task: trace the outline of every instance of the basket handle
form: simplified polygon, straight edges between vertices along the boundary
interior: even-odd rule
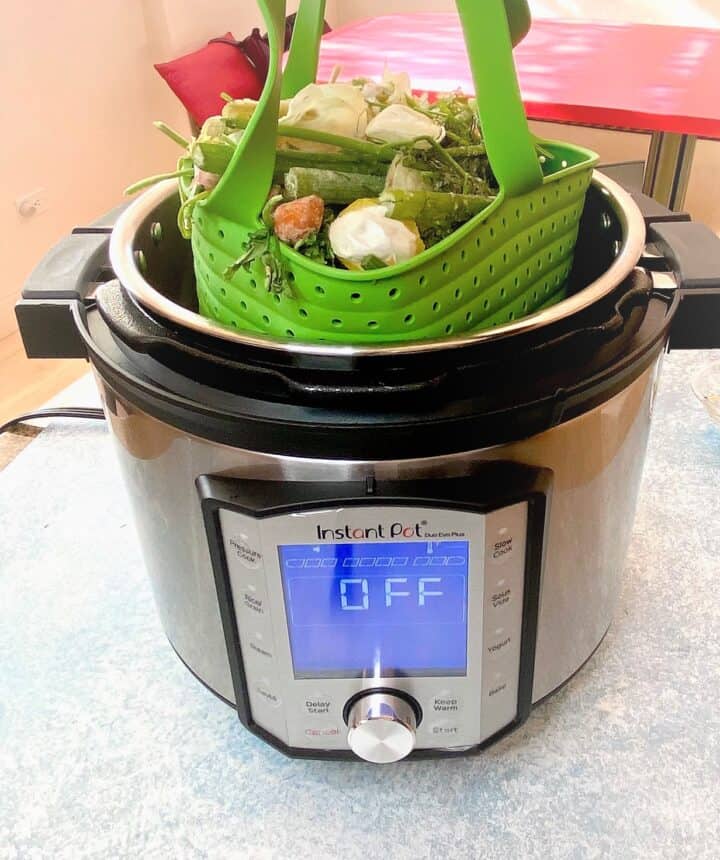
[[[258,227],[258,216],[264,205],[271,186],[275,163],[281,83],[280,65],[284,46],[284,25],[287,0],[257,0],[268,32],[269,48],[269,64],[267,78],[257,107],[252,116],[225,172],[207,200],[200,204],[209,213],[220,216],[252,230]],[[308,0],[303,0],[301,7],[307,5]]]
[[[510,28],[524,28],[523,19],[529,23],[526,0],[482,0],[481,5],[475,0],[455,0],[462,25],[474,83],[480,121],[490,164],[501,188],[507,196],[518,196],[542,186],[543,176],[522,100],[512,53],[513,41]]]
[[[294,25],[288,59],[284,69],[281,90],[281,98],[291,98],[307,85],[316,82],[320,45],[324,27],[324,19],[326,0],[301,0]]]
[[[543,178],[521,97],[511,47],[523,38],[529,28],[530,19],[526,0],[483,0],[479,10],[477,0],[455,0],[462,24],[476,91],[479,114],[490,162],[500,186],[508,196],[515,196],[541,186]],[[266,81],[259,103],[225,172],[209,197],[202,205],[208,211],[255,230],[272,181],[278,132],[280,94],[292,95],[314,79],[323,27],[325,0],[301,0],[294,30],[285,85],[280,72],[284,40],[285,0],[257,0],[268,31],[269,45],[269,67]]]

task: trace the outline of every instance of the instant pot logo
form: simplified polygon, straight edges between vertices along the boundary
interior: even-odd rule
[[[315,526],[318,540],[374,540],[390,538],[421,538],[426,537],[424,529],[428,522],[423,521],[412,524],[407,524],[400,522],[385,524],[380,523],[371,527],[355,527],[348,525],[335,528],[324,528],[319,525]]]
[[[398,521],[390,523],[379,523],[373,527],[348,525],[332,528],[325,528],[316,524],[316,536],[318,541],[367,540],[398,539],[409,539],[416,538],[430,540],[466,538],[466,533],[460,530],[442,531],[432,528],[425,519],[415,523],[405,523]]]

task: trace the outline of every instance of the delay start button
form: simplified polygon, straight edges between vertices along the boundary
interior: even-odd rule
[[[304,713],[312,717],[325,717],[329,715],[333,707],[333,703],[330,697],[321,694],[319,695],[310,695],[303,698],[301,707]]]

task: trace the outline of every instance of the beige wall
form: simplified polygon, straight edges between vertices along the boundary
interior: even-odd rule
[[[1,0],[3,21],[0,31],[0,182],[4,199],[0,203],[0,245],[3,251],[3,276],[0,282],[0,339],[15,329],[13,306],[27,274],[48,248],[76,225],[94,219],[121,201],[122,188],[140,177],[173,168],[177,148],[151,127],[156,118],[186,128],[186,119],[178,103],[151,65],[197,47],[209,38],[230,29],[241,38],[260,20],[255,4],[247,0],[56,0]],[[15,198],[39,188],[46,189],[47,211],[23,219],[15,210]],[[327,16],[332,20],[335,0],[331,0]]]

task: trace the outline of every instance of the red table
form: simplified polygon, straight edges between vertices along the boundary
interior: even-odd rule
[[[535,19],[529,36],[516,49],[515,54],[526,110],[530,119],[611,128],[652,134],[644,190],[673,209],[683,207],[697,137],[720,140],[720,31],[649,25]],[[342,66],[341,79],[380,75],[386,62],[393,71],[407,71],[417,91],[440,92],[461,87],[466,93],[474,92],[457,15],[450,13],[420,13],[386,16],[365,20],[337,29],[323,38],[318,79],[328,80],[336,63]]]

